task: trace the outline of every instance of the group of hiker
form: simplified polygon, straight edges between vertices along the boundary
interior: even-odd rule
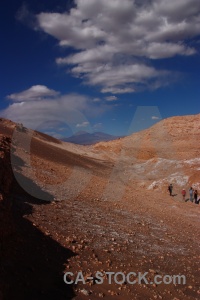
[[[189,190],[190,200],[192,203],[194,198],[194,200],[195,204],[199,204],[199,200],[200,200],[198,197],[198,191],[193,189],[192,186]]]
[[[192,203],[194,201],[195,204],[199,204],[200,200],[200,196],[198,199],[198,192],[197,190],[192,188],[193,187],[190,187],[189,192],[189,199]],[[170,196],[173,196],[173,186],[171,183],[168,187],[168,189]],[[181,198],[185,201],[186,201],[185,196],[186,198],[186,191],[184,188],[181,193],[183,198]]]

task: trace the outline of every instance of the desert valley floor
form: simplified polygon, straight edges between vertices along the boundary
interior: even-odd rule
[[[158,126],[132,136],[115,141],[97,144],[93,146],[79,146],[62,142],[42,134],[28,130],[21,132],[15,130],[16,124],[2,119],[0,127],[1,141],[1,181],[2,197],[0,213],[0,239],[1,243],[0,254],[1,258],[0,273],[0,299],[89,299],[117,299],[121,300],[166,299],[180,300],[200,299],[200,273],[199,228],[200,206],[188,201],[188,193],[185,201],[182,200],[181,191],[183,187],[188,191],[191,184],[200,191],[200,146],[197,138],[200,132],[200,115],[179,117],[167,121]],[[147,277],[150,283],[155,275],[185,275],[187,280],[186,284],[129,284],[125,282],[121,284],[108,284],[106,277],[102,285],[95,284],[95,280],[86,280],[86,284],[80,283],[71,286],[64,283],[63,278],[65,272],[77,273],[83,271],[85,278],[94,277],[97,271],[104,272],[142,273],[149,272]],[[174,185],[173,198],[168,195],[167,186],[171,181]],[[183,142],[180,132],[186,132],[186,137]],[[10,155],[11,159],[12,173],[8,167]],[[160,143],[156,142],[160,136]]]

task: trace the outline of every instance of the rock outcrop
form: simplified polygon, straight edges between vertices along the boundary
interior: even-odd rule
[[[13,179],[13,174],[10,161],[10,154],[11,140],[10,138],[3,135],[0,135],[0,200],[2,204],[2,201],[6,201],[6,197],[9,193]]]

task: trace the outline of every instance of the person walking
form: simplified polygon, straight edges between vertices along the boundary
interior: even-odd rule
[[[170,196],[172,196],[173,186],[171,183],[168,187],[168,189]]]
[[[194,200],[195,204],[198,204],[198,199],[197,201],[198,195],[198,193],[196,189],[194,192]]]
[[[183,200],[185,201],[186,191],[184,188],[182,191]]]
[[[190,201],[193,202],[193,191],[194,193],[192,186],[189,190]]]

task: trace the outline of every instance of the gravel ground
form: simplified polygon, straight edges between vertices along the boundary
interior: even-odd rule
[[[141,156],[137,159],[127,152],[128,148],[119,150],[121,141],[100,144],[96,146],[85,147],[54,142],[47,137],[37,135],[31,141],[31,147],[27,148],[27,144],[23,136],[16,141],[12,159],[15,181],[10,196],[12,203],[12,212],[15,231],[10,240],[5,240],[1,250],[3,261],[1,268],[5,294],[2,299],[63,299],[92,300],[100,298],[126,300],[161,299],[186,300],[200,298],[199,232],[199,220],[200,214],[199,205],[183,201],[180,193],[181,185],[175,185],[173,198],[169,196],[167,190],[167,178],[178,170],[178,174],[190,178],[194,172],[198,176],[199,160],[189,164],[187,154],[183,160],[180,155],[173,160],[169,157],[155,158],[149,157],[145,160]],[[117,285],[114,280],[109,284],[106,272],[122,272],[125,276],[131,272],[147,273],[148,285],[144,280],[131,285],[127,280]],[[157,274],[163,278],[166,275],[185,275],[186,284],[156,284],[152,281]],[[74,281],[79,271],[83,272],[85,283],[79,282],[70,285],[64,284],[63,275],[67,272],[72,272]],[[102,285],[95,282],[98,270],[105,276]],[[154,181],[158,182],[160,178],[165,179],[162,183],[151,185]],[[29,131],[25,136],[32,137]],[[185,165],[189,166],[185,173]],[[118,281],[122,279],[119,274]]]

